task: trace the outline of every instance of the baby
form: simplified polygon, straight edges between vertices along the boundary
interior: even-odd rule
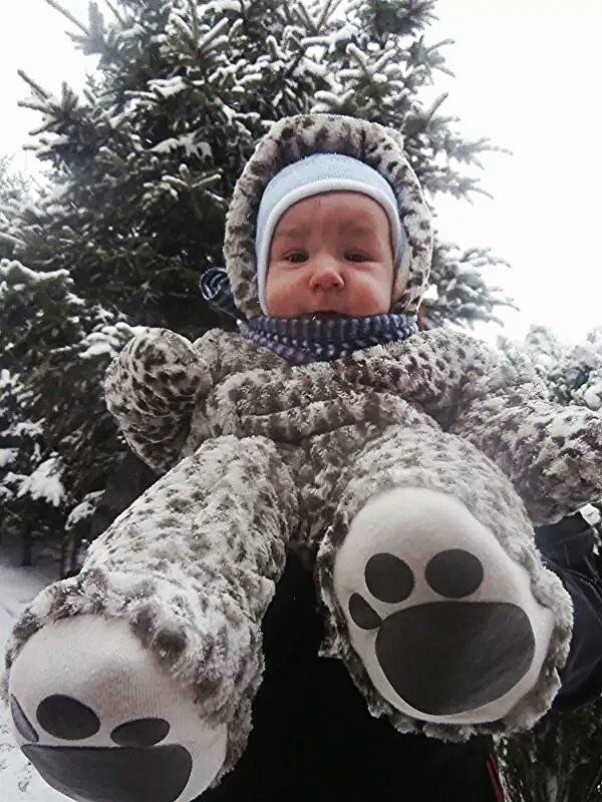
[[[80,575],[52,585],[36,598],[16,625],[9,647],[4,692],[10,698],[17,742],[46,780],[68,796],[93,800],[108,792],[116,799],[187,802],[223,777],[241,757],[251,726],[251,706],[262,677],[261,622],[291,550],[313,565],[328,629],[320,654],[341,658],[374,717],[386,715],[396,729],[451,741],[531,727],[549,708],[556,695],[572,632],[572,599],[534,546],[533,524],[553,523],[602,493],[602,421],[588,410],[553,406],[529,364],[510,364],[475,339],[448,329],[418,332],[415,316],[428,280],[432,243],[429,209],[396,132],[365,120],[318,114],[281,119],[260,142],[236,185],[226,222],[225,253],[230,288],[239,318],[238,332],[211,330],[194,343],[159,328],[130,341],[107,373],[106,400],[132,449],[163,476],[92,544]]]

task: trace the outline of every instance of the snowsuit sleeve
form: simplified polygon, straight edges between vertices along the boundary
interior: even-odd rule
[[[511,359],[495,352],[483,343],[471,355],[473,360],[463,372],[456,412],[449,429],[472,443],[497,464],[510,479],[523,500],[534,525],[551,524],[602,496],[602,416],[585,407],[560,405],[549,400],[547,388],[537,376],[527,357],[515,353]]]
[[[164,473],[177,462],[189,429],[191,416],[197,399],[208,392],[213,384],[209,343],[211,332],[193,344],[185,338],[167,329],[155,328],[130,340],[116,359],[109,366],[105,379],[105,395],[107,407],[116,420],[130,448],[157,473]]]

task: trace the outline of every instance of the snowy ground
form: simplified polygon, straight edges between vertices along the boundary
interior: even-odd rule
[[[14,621],[20,612],[33,597],[48,583],[58,578],[58,568],[56,560],[49,554],[42,554],[35,558],[34,568],[18,568],[20,556],[18,549],[2,544],[0,548],[0,666],[3,666],[4,644]],[[10,731],[8,710],[0,701],[0,797],[3,802],[65,802],[67,797],[55,791],[44,782],[14,743]]]

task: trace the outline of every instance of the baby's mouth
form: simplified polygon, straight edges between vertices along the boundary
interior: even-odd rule
[[[320,319],[339,318],[344,318],[348,316],[337,312],[331,311],[320,311],[318,312],[314,312],[303,315],[302,317],[311,319],[312,320]]]

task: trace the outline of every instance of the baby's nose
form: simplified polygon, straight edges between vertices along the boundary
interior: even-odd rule
[[[318,263],[312,273],[310,280],[310,288],[332,289],[336,289],[344,287],[344,281],[342,273],[338,264],[333,260],[325,260]]]

